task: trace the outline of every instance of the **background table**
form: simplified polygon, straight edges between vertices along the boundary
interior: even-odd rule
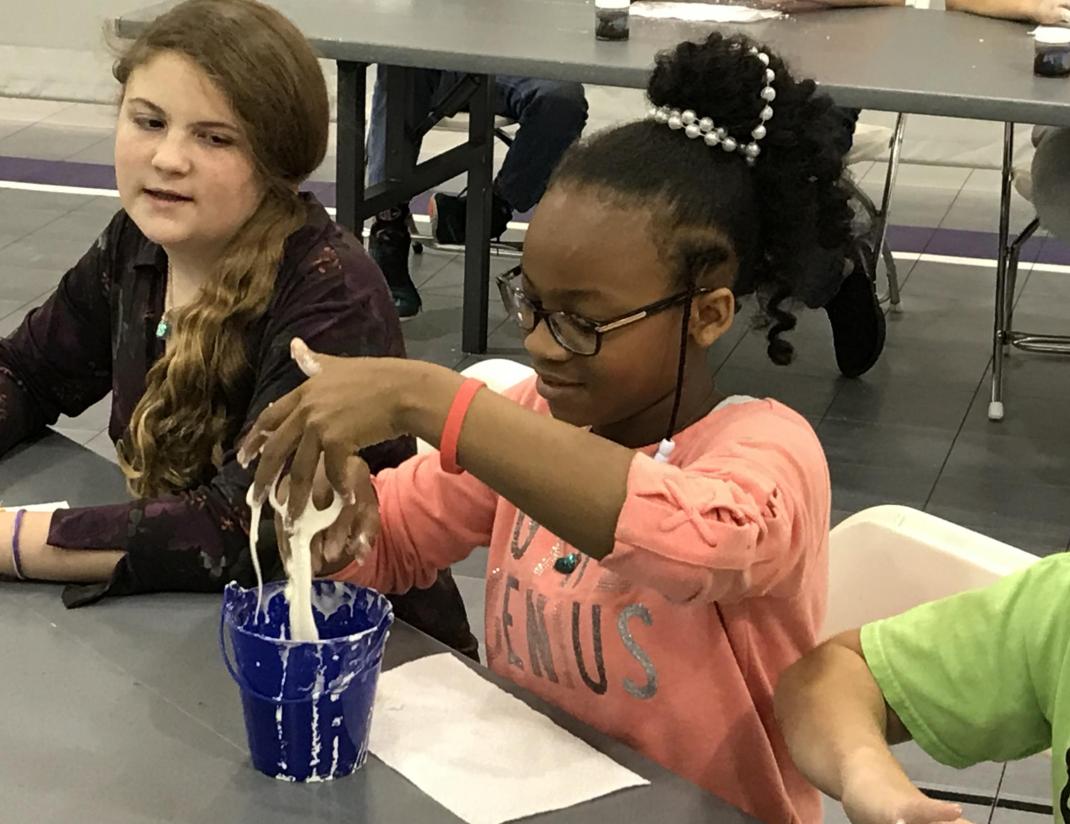
[[[492,80],[497,73],[639,88],[645,87],[656,52],[686,40],[698,40],[714,29],[743,31],[779,52],[801,75],[814,77],[841,105],[895,112],[940,115],[1007,122],[1070,126],[1070,83],[1032,75],[1033,46],[1025,25],[959,13],[899,8],[837,9],[737,27],[633,19],[629,42],[603,43],[594,39],[592,0],[315,0],[274,0],[274,4],[300,27],[323,57],[338,62],[338,220],[352,229],[386,205],[398,203],[461,172],[467,172],[469,195],[462,346],[466,352],[486,352],[489,287],[489,219],[492,165]],[[468,142],[410,171],[396,169],[388,155],[387,182],[364,192],[365,68],[373,62],[387,66],[444,69],[470,73],[475,77]],[[388,146],[402,125],[399,97],[406,85],[403,71],[394,77],[396,95],[388,92]],[[134,36],[169,3],[123,16],[116,25],[123,36]],[[1004,163],[1003,214],[1010,212],[1010,160]],[[1001,219],[1000,270],[1005,264],[1008,230]],[[1007,127],[1005,156],[1009,158],[1014,132]]]
[[[459,820],[373,756],[356,776],[322,785],[291,785],[262,776],[250,766],[238,693],[221,662],[218,644],[219,596],[165,594],[113,599],[80,610],[64,610],[56,585],[0,584],[0,793],[3,821],[66,824],[75,821],[139,824],[161,821],[265,824],[301,822],[360,822],[364,824],[454,822]],[[672,821],[678,824],[746,824],[753,821],[704,791],[478,667],[478,671],[652,783],[532,820],[578,824]],[[7,502],[18,503],[65,499],[76,505],[121,500],[123,486],[116,466],[55,433],[0,460],[0,487]],[[446,650],[441,645],[400,622],[392,631],[384,663],[385,668]],[[478,791],[479,775],[472,775],[473,791]]]

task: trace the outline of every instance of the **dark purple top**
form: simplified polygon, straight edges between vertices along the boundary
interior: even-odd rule
[[[315,197],[302,195],[308,207],[308,223],[288,239],[273,296],[267,310],[246,336],[251,371],[228,405],[232,425],[221,468],[202,485],[176,494],[106,506],[61,510],[53,515],[48,538],[51,545],[68,548],[121,549],[128,553],[109,584],[77,588],[67,594],[72,603],[92,600],[108,591],[115,594],[154,590],[215,591],[234,578],[247,585],[254,579],[248,545],[249,512],[243,500],[252,476],[235,461],[235,443],[268,403],[282,397],[305,379],[289,357],[290,340],[299,335],[315,350],[334,355],[405,355],[400,325],[382,274],[353,237],[335,224]],[[89,251],[63,278],[56,291],[42,306],[31,311],[10,338],[0,340],[0,454],[56,422],[59,413],[74,416],[112,392],[109,434],[114,442],[121,438],[144,391],[146,374],[166,347],[154,334],[164,307],[167,263],[164,249],[148,240],[121,210]],[[365,451],[373,471],[397,464],[413,453],[412,439],[402,439]],[[265,547],[265,568],[270,576],[279,573],[277,553]],[[274,535],[268,518],[261,534]]]

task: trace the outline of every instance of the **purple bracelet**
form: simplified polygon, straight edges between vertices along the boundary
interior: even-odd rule
[[[15,575],[19,580],[27,580],[22,571],[19,542],[19,537],[22,519],[25,513],[25,509],[19,509],[15,516],[12,537],[12,562]]]

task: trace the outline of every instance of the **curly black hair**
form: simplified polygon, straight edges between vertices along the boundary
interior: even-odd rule
[[[817,252],[840,270],[827,275],[840,278],[852,242],[852,212],[843,182],[844,158],[851,141],[843,119],[827,96],[817,94],[814,80],[796,80],[781,59],[745,36],[714,33],[701,43],[686,42],[658,55],[646,94],[653,105],[693,111],[700,117],[710,117],[742,146],[750,142],[766,101],[760,98],[766,66],[751,49],[768,54],[776,97],[756,164],[748,166],[741,151],[726,152],[648,118],[610,129],[574,145],[564,156],[549,185],[595,186],[608,198],[627,204],[642,204],[653,211],[658,245],[683,285],[693,284],[706,268],[724,259],[723,237],[731,243],[740,266],[731,287],[736,295],[755,293],[769,323],[768,354],[777,365],[791,362],[795,350],[779,336],[795,327],[795,316],[784,306],[794,300]]]

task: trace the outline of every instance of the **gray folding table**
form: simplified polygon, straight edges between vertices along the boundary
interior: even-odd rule
[[[71,612],[62,606],[57,585],[0,584],[0,799],[0,821],[67,824],[74,821],[137,824],[160,821],[265,824],[300,822],[361,822],[365,824],[457,822],[457,818],[373,756],[355,776],[318,785],[290,785],[258,774],[249,762],[238,692],[222,664],[218,647],[219,595],[163,594],[111,599]],[[477,672],[516,695],[615,760],[651,781],[650,786],[628,790],[531,820],[577,824],[671,821],[681,824],[747,824],[754,821],[708,793],[478,666]],[[11,504],[65,500],[86,506],[123,500],[123,485],[116,465],[56,434],[0,458],[0,496]],[[388,667],[447,650],[400,621],[392,631],[383,666]],[[473,792],[478,791],[479,775],[472,775]]]

